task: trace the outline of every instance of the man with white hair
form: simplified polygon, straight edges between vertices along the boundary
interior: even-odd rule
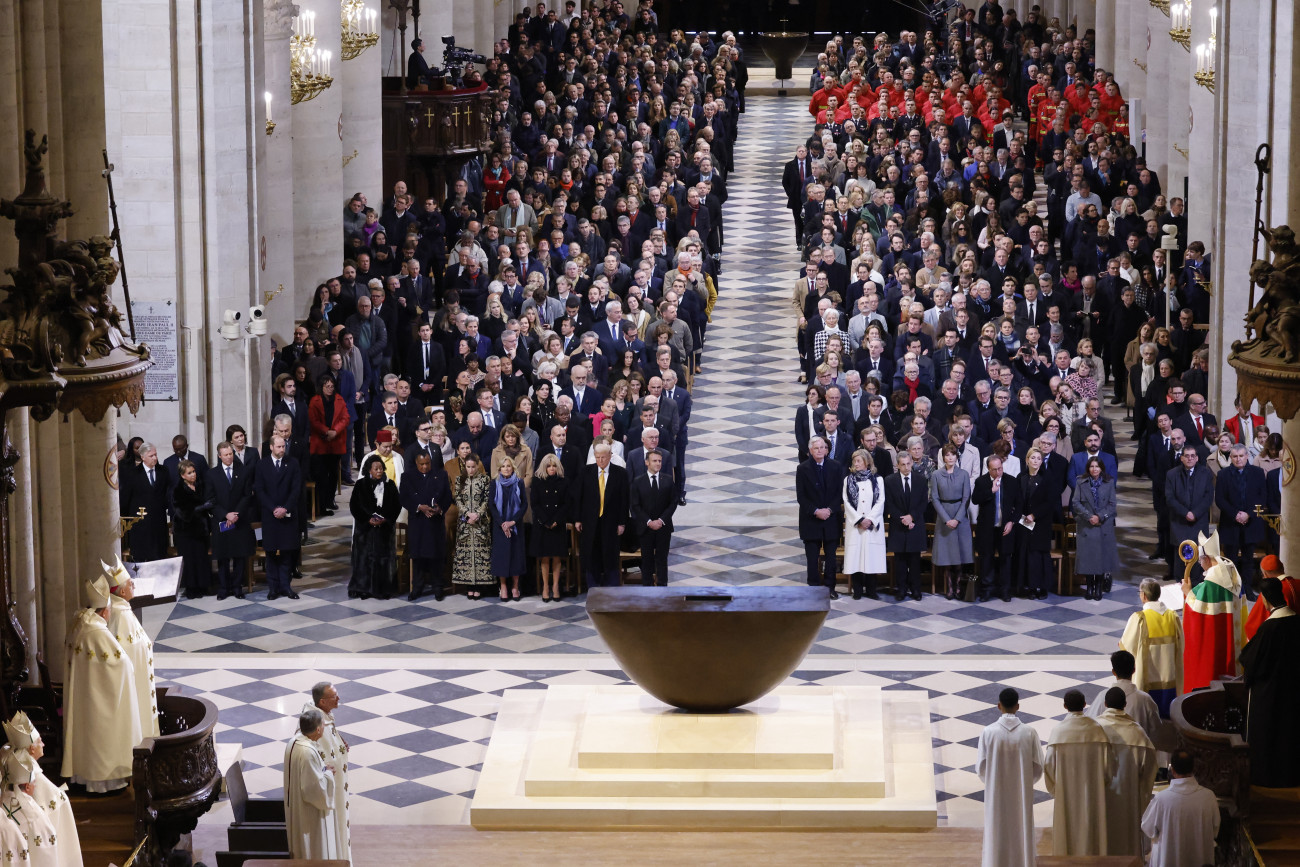
[[[324,715],[317,708],[310,708],[299,714],[297,732],[286,748],[283,764],[286,828],[291,858],[333,860],[344,856],[337,851],[335,830],[332,815],[335,800],[333,766],[327,762],[320,745],[325,729]]]
[[[152,642],[132,610],[130,602],[135,592],[134,580],[124,566],[119,556],[113,566],[101,562],[111,595],[111,610],[108,620],[109,629],[132,662],[134,672],[133,685],[138,707],[143,737],[157,737],[159,733],[154,677]]]
[[[329,819],[334,840],[335,858],[350,861],[349,799],[348,767],[349,745],[338,729],[333,714],[340,704],[339,694],[335,686],[323,680],[313,686],[311,692],[311,701],[303,707],[303,714],[316,709],[322,716],[322,736],[315,744],[317,751],[321,753],[327,768],[332,768],[333,784],[333,799]]]

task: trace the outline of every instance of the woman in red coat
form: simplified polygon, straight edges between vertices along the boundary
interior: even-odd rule
[[[512,177],[511,173],[503,164],[501,153],[492,153],[488,167],[484,169],[483,185],[484,189],[484,206],[486,210],[494,210],[501,207],[506,188]]]
[[[309,433],[309,450],[311,458],[311,476],[316,485],[317,513],[322,516],[332,515],[336,507],[334,502],[341,464],[346,452],[349,417],[345,401],[337,392],[337,383],[331,375],[320,378],[317,395],[311,399],[308,409]]]

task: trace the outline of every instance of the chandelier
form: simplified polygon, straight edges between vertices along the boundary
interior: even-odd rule
[[[332,55],[330,51],[317,50],[314,29],[315,12],[306,11],[296,18],[294,24],[294,32],[290,37],[291,64],[290,68],[291,102],[295,104],[313,99],[329,87],[333,81],[330,72]]]
[[[1210,30],[1208,44],[1198,45],[1196,53],[1197,57],[1194,78],[1197,84],[1208,89],[1211,93],[1215,93],[1215,60],[1217,48],[1217,9],[1210,9]]]
[[[376,11],[365,7],[364,0],[341,0],[341,56],[344,61],[352,60],[369,48],[377,44],[379,37],[376,27]]]
[[[1186,50],[1190,52],[1191,22],[1191,0],[1184,0],[1184,2],[1171,7],[1171,21],[1173,25],[1169,31],[1169,36]]]

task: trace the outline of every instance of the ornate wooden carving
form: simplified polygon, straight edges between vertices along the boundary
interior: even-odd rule
[[[444,183],[464,161],[487,152],[490,146],[494,93],[479,89],[399,93],[387,91],[382,100],[385,186],[389,187],[398,180],[405,180],[415,196],[430,195],[440,199],[445,195]]]
[[[1220,799],[1234,805],[1236,816],[1246,815],[1249,810],[1250,788],[1250,766],[1248,746],[1242,735],[1245,730],[1247,701],[1245,685],[1238,681],[1213,681],[1209,688],[1177,697],[1171,707],[1170,716],[1176,727],[1181,745],[1194,756],[1196,781],[1215,792]]]
[[[1259,300],[1245,316],[1247,340],[1234,342],[1228,361],[1238,374],[1238,391],[1245,405],[1258,400],[1262,408],[1270,402],[1280,418],[1291,419],[1300,408],[1300,303],[1300,246],[1291,227],[1283,225],[1270,229],[1258,228],[1273,255],[1272,263],[1258,258],[1250,268],[1250,281],[1264,290]]]
[[[146,739],[134,749],[133,784],[136,800],[135,840],[137,845],[147,837],[148,842],[137,859],[137,865],[159,866],[182,835],[193,830],[201,816],[209,810],[219,794],[221,775],[217,762],[213,734],[218,718],[217,706],[205,699],[167,694],[159,697],[160,737]]]

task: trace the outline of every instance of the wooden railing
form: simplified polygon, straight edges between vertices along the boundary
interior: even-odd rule
[[[146,739],[134,749],[133,782],[136,803],[135,838],[139,850],[136,854],[137,867],[159,867],[182,834],[192,831],[218,797],[221,780],[213,737],[218,718],[218,708],[207,699],[163,694],[158,701],[160,736]]]

